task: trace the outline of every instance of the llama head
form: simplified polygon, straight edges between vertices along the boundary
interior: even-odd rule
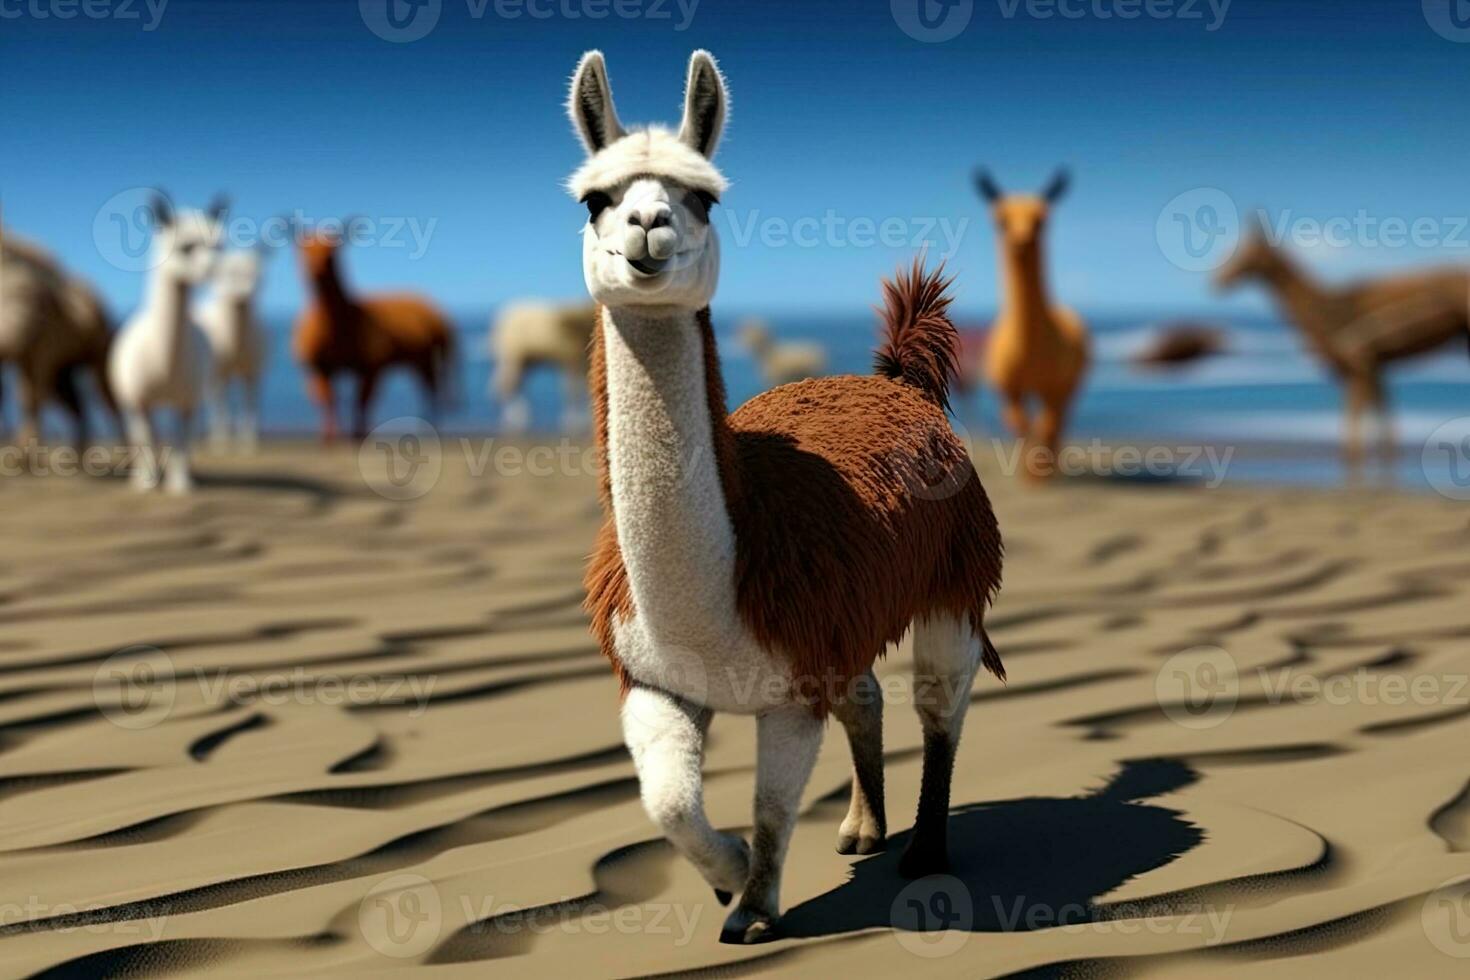
[[[989,204],[1003,240],[1011,247],[1017,249],[1035,248],[1040,241],[1052,206],[1064,196],[1071,179],[1066,169],[1059,169],[1039,194],[1008,194],[1000,188],[987,170],[976,170],[975,184],[982,198]]]
[[[167,198],[160,194],[155,194],[150,204],[154,226],[152,246],[154,267],[158,275],[188,285],[201,283],[209,277],[224,237],[223,221],[229,205],[223,196],[217,196],[207,209],[175,212]]]
[[[582,57],[572,81],[567,108],[589,157],[567,182],[572,195],[587,206],[588,216],[583,232],[584,277],[593,300],[606,307],[656,306],[698,310],[707,307],[716,288],[719,268],[719,243],[710,221],[710,211],[726,188],[726,181],[711,162],[723,129],[729,103],[725,85],[713,58],[705,51],[695,51],[689,63],[683,120],[677,133],[655,126],[625,130],[616,113],[603,56],[595,50]]]
[[[224,253],[218,258],[212,277],[212,285],[219,295],[232,300],[243,300],[252,297],[259,286],[264,261],[269,255],[268,245],[260,244],[256,248],[235,250]]]
[[[1226,290],[1248,280],[1267,278],[1282,261],[1276,249],[1272,244],[1263,221],[1259,220],[1249,224],[1232,255],[1214,274],[1214,284],[1217,289]]]
[[[361,218],[353,217],[337,226],[335,222],[326,222],[314,228],[299,225],[294,228],[302,259],[303,266],[309,278],[319,280],[334,275],[335,256],[344,241],[350,240],[360,225]]]

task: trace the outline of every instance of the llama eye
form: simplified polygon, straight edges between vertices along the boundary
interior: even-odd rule
[[[583,199],[583,203],[588,207],[589,219],[595,221],[601,213],[604,210],[612,204],[611,197],[606,193],[595,191],[590,193]]]
[[[690,202],[689,206],[691,211],[703,219],[708,220],[709,214],[713,206],[719,203],[718,198],[713,194],[706,191],[698,190],[692,192],[689,197]]]

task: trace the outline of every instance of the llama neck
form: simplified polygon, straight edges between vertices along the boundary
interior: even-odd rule
[[[604,398],[597,431],[605,453],[605,486],[636,607],[650,627],[670,642],[695,643],[701,630],[720,627],[719,615],[733,609],[735,538],[727,506],[730,489],[729,440],[722,385],[707,311],[603,309],[599,325]]]
[[[146,305],[149,315],[146,320],[161,336],[172,361],[176,362],[181,354],[184,333],[188,320],[189,283],[168,274],[160,267],[151,279]]]
[[[1002,278],[1004,283],[1003,310],[1009,315],[1007,319],[1017,324],[1021,330],[1030,333],[1052,333],[1051,319],[1047,314],[1049,307],[1049,294],[1045,278],[1045,264],[1041,245],[1039,241],[1029,245],[1015,245],[1003,244],[1001,251]]]
[[[1329,297],[1322,289],[1285,256],[1277,253],[1265,274],[1265,279],[1271,288],[1288,320],[1298,325],[1316,349],[1330,356],[1333,352],[1330,333]]]
[[[311,278],[318,299],[328,312],[333,315],[333,319],[340,321],[344,318],[340,315],[350,312],[355,306],[342,281],[335,257],[321,271]]]

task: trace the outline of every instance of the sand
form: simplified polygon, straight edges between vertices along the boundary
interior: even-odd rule
[[[437,976],[629,976],[705,969],[715,975],[1158,976],[1463,976],[1470,963],[1470,601],[1470,526],[1464,506],[1429,496],[1067,482],[1036,492],[986,472],[1008,545],[1005,586],[990,627],[1012,679],[978,683],[954,782],[953,877],[908,886],[893,869],[917,799],[920,733],[904,696],[908,651],[887,658],[887,802],[897,847],[867,859],[833,852],[850,776],[844,739],[829,731],[793,841],[784,884],[787,938],[751,949],[717,944],[724,911],[692,869],[670,852],[642,811],[619,733],[615,685],[584,628],[579,569],[598,519],[593,478],[580,454],[493,457],[447,443],[438,483],[416,500],[388,500],[370,488],[354,451],[282,443],[251,459],[202,458],[203,485],[191,499],[134,496],[120,479],[10,476],[0,489],[0,974],[250,976],[396,973],[432,966]],[[707,758],[707,803],[716,825],[746,827],[752,789],[753,723],[718,717]],[[403,496],[368,455],[370,481]]]

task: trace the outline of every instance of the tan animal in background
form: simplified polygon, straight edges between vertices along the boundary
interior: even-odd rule
[[[1023,461],[1027,474],[1035,479],[1050,475],[1071,405],[1089,364],[1089,338],[1084,324],[1074,311],[1053,301],[1046,280],[1043,240],[1051,207],[1067,192],[1069,176],[1060,170],[1039,195],[1004,194],[988,173],[981,169],[974,180],[981,195],[990,205],[999,233],[999,254],[1002,285],[1000,311],[990,331],[984,374],[1003,399],[1005,423],[1023,444]]]
[[[1216,287],[1227,289],[1249,280],[1260,281],[1275,294],[1284,314],[1346,390],[1347,431],[1344,452],[1349,467],[1355,471],[1364,460],[1363,415],[1370,410],[1374,417],[1382,462],[1392,464],[1396,445],[1383,371],[1392,362],[1428,352],[1457,339],[1464,343],[1470,324],[1470,268],[1443,267],[1332,288],[1319,284],[1269,241],[1260,225],[1250,232],[1229,261],[1216,274]]]
[[[560,304],[536,300],[524,300],[508,304],[494,317],[489,336],[490,354],[495,363],[489,395],[500,404],[502,428],[514,432],[522,431],[529,426],[530,409],[522,390],[528,370],[539,365],[550,366],[560,374],[563,388],[563,427],[569,430],[581,429],[585,424],[586,388],[589,350],[597,307],[588,303]]]
[[[19,440],[24,443],[40,438],[40,410],[54,397],[74,420],[76,446],[84,448],[88,440],[88,418],[78,382],[90,372],[102,401],[121,432],[121,425],[105,368],[113,332],[102,301],[91,287],[69,274],[54,257],[33,244],[6,232],[0,242],[0,363],[14,362],[19,370],[23,424]]]
[[[811,341],[775,341],[765,323],[757,319],[745,320],[737,331],[738,340],[754,356],[766,385],[772,387],[823,375],[827,367],[827,352],[821,344]]]

